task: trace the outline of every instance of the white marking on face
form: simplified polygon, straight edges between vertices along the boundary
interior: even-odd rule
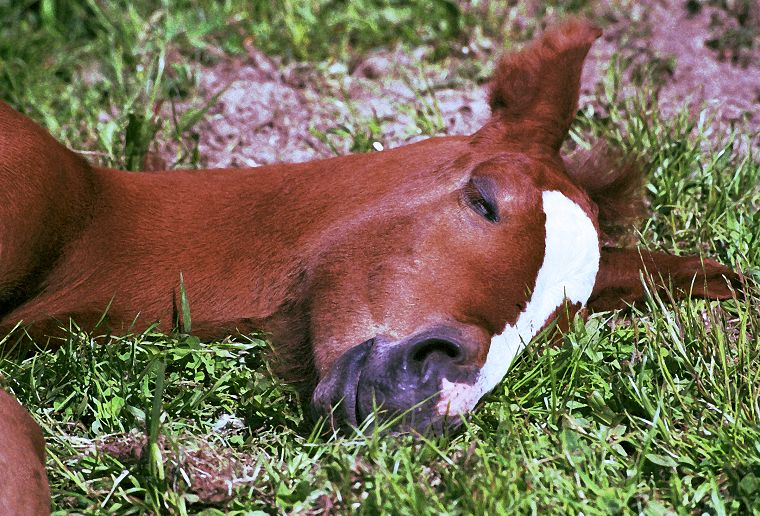
[[[437,406],[439,414],[457,415],[470,411],[482,396],[491,391],[505,376],[514,358],[546,324],[550,318],[566,299],[572,303],[585,304],[591,294],[599,267],[600,257],[598,234],[591,220],[579,206],[559,191],[544,191],[542,195],[546,224],[545,257],[537,275],[535,287],[524,311],[520,313],[514,325],[507,325],[502,333],[493,337],[486,361],[474,384],[456,383],[443,379],[441,387],[441,398]]]

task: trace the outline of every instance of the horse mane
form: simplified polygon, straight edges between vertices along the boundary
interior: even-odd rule
[[[646,168],[642,156],[625,152],[605,141],[599,141],[590,149],[579,149],[565,159],[566,170],[573,181],[587,192],[590,198],[598,206],[598,217],[603,245],[607,246],[628,245],[636,238],[633,230],[648,214],[649,205],[645,193],[644,183]]]

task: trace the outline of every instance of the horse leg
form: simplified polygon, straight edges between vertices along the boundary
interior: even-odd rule
[[[31,515],[50,514],[50,493],[45,468],[45,444],[41,429],[24,408],[9,394],[0,389],[0,479],[0,514]]]

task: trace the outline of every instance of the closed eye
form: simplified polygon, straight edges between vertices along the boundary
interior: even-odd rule
[[[465,202],[470,208],[490,222],[495,223],[500,222],[500,217],[498,207],[493,192],[494,188],[489,178],[473,177],[469,181],[465,187],[463,193]]]

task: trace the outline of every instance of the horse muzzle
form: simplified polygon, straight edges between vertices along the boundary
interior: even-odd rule
[[[321,379],[312,396],[311,409],[314,416],[328,418],[333,428],[359,426],[371,415],[378,415],[381,421],[371,422],[394,431],[415,431],[423,433],[440,433],[461,424],[461,418],[441,410],[441,389],[444,381],[461,385],[475,384],[479,369],[473,362],[458,332],[448,328],[437,328],[420,333],[399,341],[393,341],[381,336],[368,340],[344,353],[333,365],[327,375]]]

